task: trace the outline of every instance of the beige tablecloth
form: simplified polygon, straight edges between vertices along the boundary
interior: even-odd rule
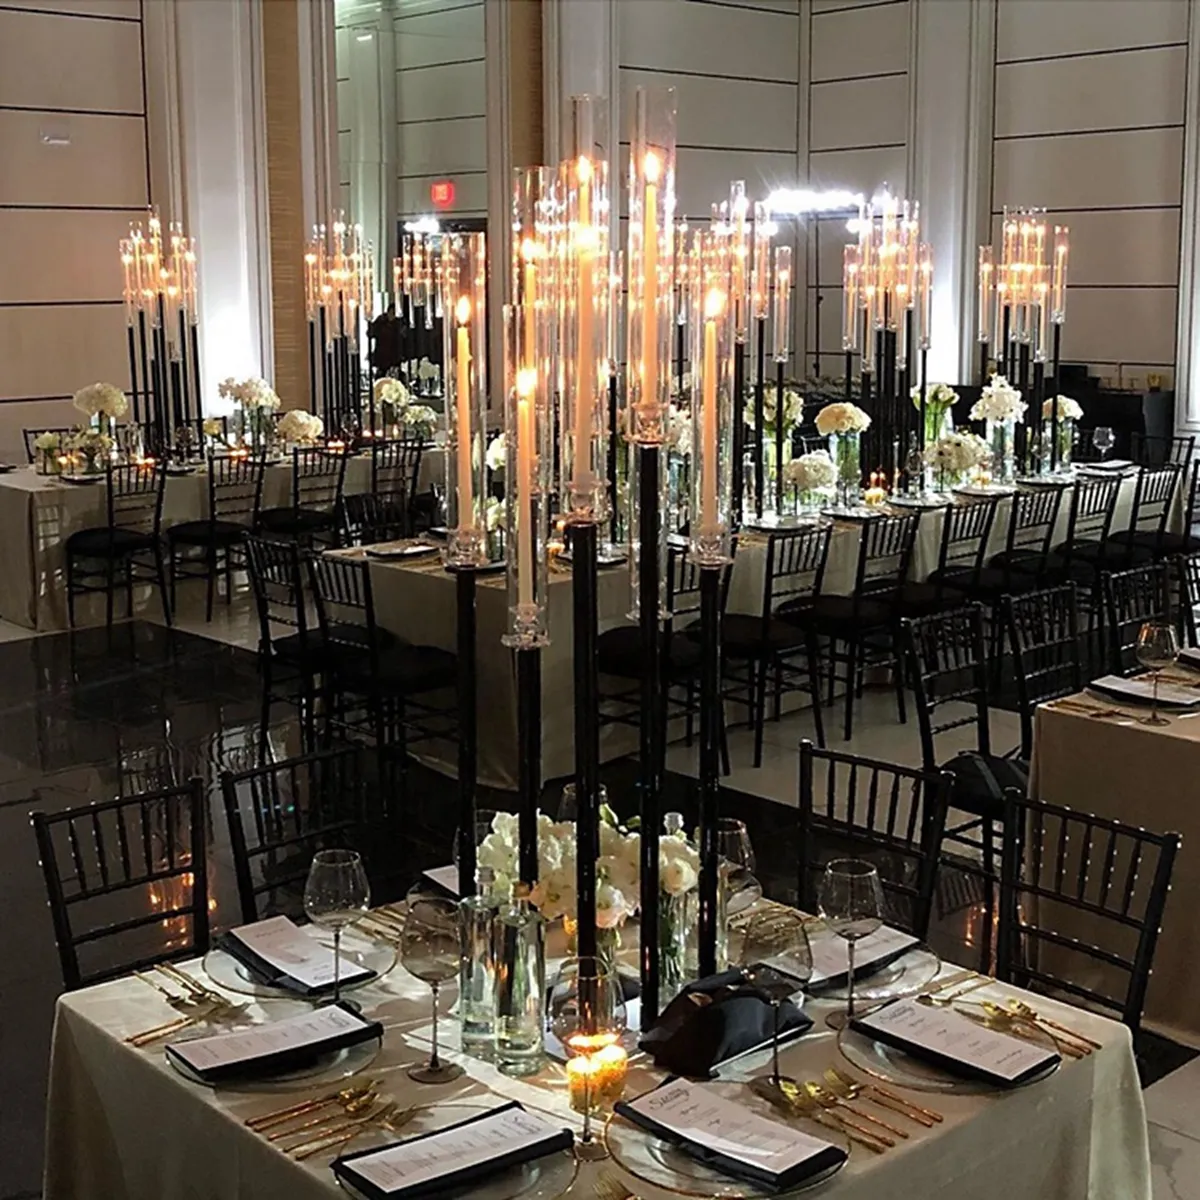
[[[1129,720],[1101,719],[1044,705],[1037,710],[1030,794],[1035,798],[1162,833],[1179,832],[1184,839],[1176,861],[1146,1000],[1145,1018],[1194,1038],[1200,1035],[1200,925],[1194,922],[1200,907],[1200,875],[1194,869],[1194,847],[1200,843],[1200,809],[1196,782],[1200,777],[1200,714],[1171,715],[1167,726],[1151,727]]]
[[[297,1163],[243,1125],[244,1118],[279,1108],[324,1090],[310,1087],[291,1097],[211,1089],[185,1081],[166,1064],[161,1047],[133,1050],[121,1039],[175,1016],[163,999],[137,980],[122,980],[61,997],[55,1018],[49,1098],[45,1200],[231,1200],[235,1197],[310,1200],[341,1195],[329,1169],[332,1152]],[[929,1130],[903,1121],[913,1136],[880,1157],[856,1148],[847,1167],[820,1192],[835,1200],[880,1200],[885,1197],[943,1200],[1150,1200],[1149,1160],[1143,1103],[1127,1028],[1115,1023],[1037,998],[1037,1008],[1103,1043],[1103,1049],[1083,1060],[1069,1061],[1050,1079],[1014,1092],[970,1095],[912,1094],[912,1100],[945,1113],[945,1122]],[[383,1048],[368,1074],[382,1080],[381,1093],[407,1105],[463,1100],[520,1100],[573,1126],[558,1067],[549,1066],[531,1080],[510,1080],[482,1061],[450,1052],[467,1070],[457,1083],[427,1087],[410,1082],[401,1068],[428,1054],[428,989],[399,968],[355,994],[367,1013],[386,1025]],[[845,1066],[822,1020],[828,1006],[814,1003],[815,1030],[783,1051],[782,1070],[796,1078],[818,1078],[829,1065]],[[643,1200],[665,1200],[671,1194],[629,1177],[610,1160],[583,1166],[570,1195],[591,1197],[600,1172],[614,1173]],[[633,1059],[626,1096],[637,1095],[662,1079],[644,1057]],[[721,1072],[726,1079],[745,1080],[770,1069],[766,1052],[741,1059]],[[299,1010],[295,1000],[253,1004],[247,1015],[259,1020],[279,1019]],[[457,1045],[457,1025],[451,1019],[442,1023],[443,1044]]]

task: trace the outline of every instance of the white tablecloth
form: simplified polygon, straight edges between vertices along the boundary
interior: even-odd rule
[[[141,981],[122,980],[61,997],[53,1033],[44,1200],[234,1200],[238,1198],[308,1200],[341,1195],[328,1168],[332,1152],[298,1164],[242,1124],[248,1116],[272,1111],[326,1089],[309,1088],[292,1097],[213,1090],[183,1080],[166,1064],[161,1046],[135,1051],[122,1038],[172,1018],[175,1012]],[[1009,1093],[952,1096],[911,1093],[911,1100],[946,1114],[944,1123],[930,1130],[911,1124],[912,1137],[880,1157],[856,1148],[847,1167],[819,1193],[837,1200],[881,1200],[889,1197],[940,1200],[1150,1200],[1148,1147],[1143,1104],[1128,1033],[1124,1026],[1037,998],[1040,1010],[1102,1042],[1104,1048],[1083,1060],[1069,1061],[1045,1082]],[[397,967],[388,977],[356,993],[366,1012],[387,1026],[383,1048],[368,1074],[382,1079],[381,1093],[407,1105],[467,1098],[517,1099],[575,1124],[565,1100],[561,1071],[551,1065],[531,1080],[507,1079],[486,1063],[450,1052],[466,1067],[466,1074],[453,1084],[434,1086],[413,1084],[401,1068],[428,1054],[428,989]],[[826,1006],[814,1005],[815,1030],[783,1051],[783,1071],[797,1078],[818,1078],[829,1065],[845,1066],[823,1021]],[[571,1195],[593,1196],[592,1183],[601,1170],[621,1175],[630,1192],[647,1200],[666,1200],[668,1193],[627,1177],[611,1160],[583,1166]],[[640,1055],[631,1065],[627,1098],[653,1086],[662,1076]],[[744,1079],[770,1070],[767,1053],[744,1058],[725,1070],[727,1078]],[[293,1000],[256,1004],[249,1013],[260,1020],[280,1019],[298,1008]],[[453,1046],[457,1027],[447,1020],[442,1027]]]

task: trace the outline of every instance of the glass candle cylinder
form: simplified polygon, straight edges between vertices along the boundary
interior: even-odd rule
[[[751,282],[751,316],[757,321],[765,321],[768,316],[771,282],[771,239],[774,232],[774,224],[768,220],[766,205],[756,201],[753,206],[753,230],[752,234],[753,256]]]
[[[751,259],[750,208],[744,181],[736,180],[731,182],[727,218],[730,257],[729,268],[728,300],[734,340],[740,344],[746,341],[748,329],[749,295]]]
[[[793,283],[792,266],[792,247],[787,244],[775,247],[774,258],[775,286],[772,320],[773,326],[773,357],[776,362],[786,362],[789,357],[791,325],[791,291]],[[857,329],[857,318],[853,323]]]
[[[629,439],[635,442],[660,443],[666,439],[671,380],[674,287],[673,276],[676,141],[675,134],[676,94],[672,88],[637,88],[634,100],[635,117],[630,146],[629,173],[629,214],[626,264],[628,272],[628,341]]]
[[[1054,226],[1054,256],[1052,269],[1051,296],[1052,322],[1056,324],[1063,324],[1065,320],[1065,303],[1069,249],[1069,230],[1067,226]]]
[[[449,530],[445,559],[448,567],[480,566],[486,562],[485,501],[485,407],[487,390],[486,371],[486,259],[485,234],[473,233],[449,236],[443,239],[441,281],[446,319],[444,323],[444,347],[447,437],[447,522]]]
[[[990,342],[995,322],[994,311],[995,299],[993,251],[991,245],[980,245],[978,253],[977,305],[977,341]]]
[[[843,351],[855,351],[858,347],[859,313],[860,251],[858,244],[851,243],[844,245],[843,256],[843,324],[842,345]]]

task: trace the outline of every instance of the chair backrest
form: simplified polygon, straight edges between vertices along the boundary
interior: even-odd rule
[[[24,428],[22,431],[24,446],[28,462],[32,464],[35,460],[37,453],[35,443],[38,437],[48,433],[56,435],[60,438],[60,443],[75,431],[69,427],[40,427],[36,428]]]
[[[1180,583],[1179,603],[1181,632],[1187,639],[1188,644],[1197,646],[1200,633],[1200,552],[1191,554],[1178,556],[1176,573]]]
[[[855,600],[867,593],[887,591],[897,587],[905,581],[909,573],[921,512],[915,512],[863,521],[856,570]]]
[[[368,786],[364,748],[348,747],[293,758],[236,772],[226,770],[220,778],[243,922],[248,923],[282,913],[299,917],[303,912],[303,890],[313,853],[322,848],[349,847],[367,853],[370,848],[363,834],[373,815],[371,807],[382,803],[381,791]]]
[[[348,457],[344,451],[326,449],[322,447],[294,447],[293,452],[293,508],[333,513],[341,502]]]
[[[1064,993],[1114,1012],[1134,1031],[1138,1028],[1180,838],[1176,833],[1156,834],[1115,821],[1028,799],[1013,790],[1006,793],[1006,832],[1003,852],[996,977],[1023,987],[1038,986],[1056,994]]]
[[[1099,479],[1080,479],[1074,484],[1064,556],[1069,561],[1072,557],[1072,546],[1078,539],[1103,544],[1109,536],[1121,485],[1120,478],[1103,478]]]
[[[1002,616],[1013,656],[1014,673],[1021,723],[1021,757],[1028,762],[1033,752],[1034,716],[1038,704],[1079,692],[1083,685],[1081,662],[1082,658],[1077,590],[1074,584],[1002,597]]]
[[[107,511],[109,528],[157,535],[160,529],[166,479],[165,466],[161,461],[112,465],[107,468]]]
[[[771,532],[767,539],[762,616],[765,639],[767,626],[773,613],[786,603],[804,600],[820,594],[832,535],[832,523],[799,530]]]
[[[260,653],[269,654],[275,626],[284,626],[295,630],[304,638],[308,631],[308,620],[305,603],[301,551],[295,543],[248,536],[245,543],[248,573],[258,613],[260,626]]]
[[[1128,676],[1142,669],[1137,661],[1136,650],[1139,631],[1145,622],[1172,623],[1171,587],[1168,564],[1156,563],[1117,572],[1102,573],[1101,583],[1109,646],[1109,669],[1115,674]]]
[[[353,558],[337,554],[314,554],[308,560],[310,583],[322,636],[322,642],[327,652],[335,652],[338,645],[359,655],[366,651],[372,669],[379,665],[380,641],[376,623],[369,564],[365,558]]]
[[[339,544],[343,546],[366,545],[378,542],[399,539],[405,535],[407,528],[406,508],[402,499],[396,496],[373,493],[357,493],[344,496],[340,515]]]
[[[1042,555],[1049,553],[1054,536],[1057,519],[1066,487],[1061,485],[1024,488],[1018,491],[1013,498],[1005,547],[1008,552],[1021,551]]]
[[[977,577],[983,566],[987,555],[988,544],[1000,496],[960,500],[946,510],[943,524],[938,566],[940,580],[947,569],[958,571],[967,570]]]
[[[799,906],[803,911],[818,912],[818,888],[826,863],[836,857],[861,857],[876,863],[885,896],[887,922],[924,940],[928,933],[952,781],[948,773],[923,771],[849,754],[818,749],[805,739],[800,750],[799,827]]]
[[[422,440],[414,437],[405,437],[397,439],[376,441],[372,445],[372,474],[371,489],[374,493],[402,500],[405,513],[409,502],[415,493],[419,476],[423,447]]]
[[[66,990],[110,979],[158,962],[191,957],[207,952],[209,941],[204,790],[199,779],[191,779],[186,785],[92,804],[55,813],[32,812],[32,820],[46,885]]]
[[[1195,440],[1194,436],[1160,436],[1143,434],[1135,431],[1131,436],[1131,458],[1142,467],[1156,467],[1166,465],[1173,465],[1186,469],[1190,466],[1194,452]]]
[[[668,544],[668,552],[666,582],[667,588],[667,609],[672,623],[679,618],[698,613],[700,609],[700,583],[702,570],[691,557],[688,542],[684,540],[671,540]],[[720,612],[725,612],[733,566],[732,560],[722,570],[720,589]],[[731,539],[731,553],[736,560],[738,540],[736,536]]]
[[[265,459],[253,459],[246,455],[209,454],[208,462],[209,519],[254,527],[260,506],[265,469]]]
[[[913,690],[925,770],[937,769],[936,739],[946,732],[974,725],[978,752],[991,754],[988,709],[988,662],[981,605],[973,604],[901,623],[901,635],[908,668],[908,680]],[[938,714],[950,706],[950,713]]]
[[[1166,531],[1174,506],[1176,490],[1186,471],[1180,465],[1169,464],[1152,468],[1142,468],[1138,474],[1129,527],[1129,532],[1153,533],[1157,542]]]

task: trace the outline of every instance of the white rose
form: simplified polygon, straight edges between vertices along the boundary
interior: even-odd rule
[[[784,466],[784,480],[804,491],[833,487],[836,482],[836,469],[827,451],[815,451],[800,456]]]
[[[698,883],[698,872],[691,863],[681,858],[672,858],[664,864],[660,863],[660,889],[671,895],[681,895],[694,889]]]
[[[1059,420],[1079,420],[1083,415],[1082,407],[1073,399],[1064,395],[1060,395],[1053,398],[1047,398],[1043,405],[1043,418],[1053,420],[1056,400]]]
[[[867,413],[853,403],[837,402],[824,406],[817,415],[815,422],[818,432],[823,436],[865,431],[871,425],[871,420]]]
[[[596,890],[596,923],[598,928],[606,929],[620,927],[632,910],[622,892],[610,883],[599,883]]]

